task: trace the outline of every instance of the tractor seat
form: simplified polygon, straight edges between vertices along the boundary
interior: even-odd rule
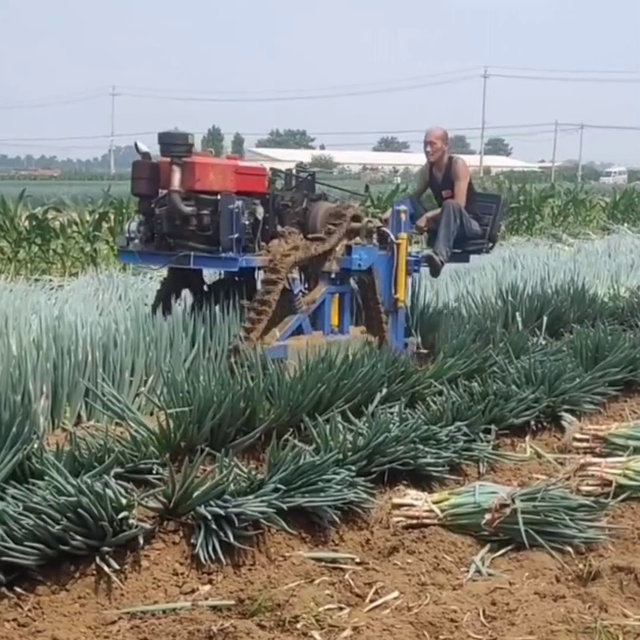
[[[469,262],[472,255],[478,255],[490,253],[498,242],[506,206],[505,198],[499,194],[484,192],[477,192],[474,216],[479,223],[484,237],[460,243],[455,243],[450,258],[451,263],[464,263]]]

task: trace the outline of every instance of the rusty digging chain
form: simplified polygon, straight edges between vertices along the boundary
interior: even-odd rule
[[[352,222],[360,221],[362,217],[360,210],[352,205],[337,205],[330,210],[324,232],[325,239],[320,241],[306,239],[298,232],[290,230],[268,249],[269,264],[263,271],[262,286],[251,303],[247,307],[245,319],[240,332],[240,342],[249,345],[265,344],[264,340],[286,285],[288,275],[296,269],[313,263],[326,262],[338,251],[342,242],[348,238]],[[382,344],[386,338],[386,317],[383,310],[374,277],[370,274],[362,277],[361,291],[368,331]],[[313,296],[312,290],[305,296],[307,300]]]
[[[387,335],[387,318],[380,295],[375,276],[372,270],[369,270],[357,279],[362,303],[365,327],[367,333],[377,340],[379,346],[383,346],[386,341]]]

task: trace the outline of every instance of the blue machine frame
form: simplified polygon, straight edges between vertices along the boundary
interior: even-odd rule
[[[408,283],[412,274],[419,272],[423,262],[422,255],[408,251],[411,225],[406,207],[397,205],[392,211],[387,229],[391,241],[387,250],[375,245],[348,245],[347,254],[337,261],[337,269],[324,271],[319,285],[320,293],[309,308],[303,312],[292,315],[281,325],[277,341],[266,349],[268,357],[289,359],[291,352],[290,338],[297,336],[316,336],[321,334],[325,341],[353,340],[352,298],[353,294],[349,279],[372,268],[388,320],[388,344],[394,351],[404,351],[410,346],[407,337],[407,297]],[[119,260],[126,264],[159,268],[173,267],[198,268],[227,272],[260,269],[267,265],[264,257],[233,253],[209,254],[188,252],[168,253],[121,247],[119,251]],[[303,295],[301,284],[296,276],[290,275],[289,285],[295,297]]]

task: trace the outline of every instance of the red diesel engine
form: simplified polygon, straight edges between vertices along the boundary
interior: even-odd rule
[[[153,160],[147,148],[135,143],[140,158],[132,163],[131,194],[138,199],[138,218],[128,225],[127,244],[163,251],[185,250],[212,253],[253,253],[277,236],[279,227],[294,226],[304,231],[304,217],[310,203],[325,197],[315,194],[315,174],[308,172],[303,175],[284,171],[282,184],[278,184],[275,176],[262,166],[246,163],[235,157],[217,158],[208,153],[194,151],[194,135],[181,131],[170,131],[157,134],[161,159]]]

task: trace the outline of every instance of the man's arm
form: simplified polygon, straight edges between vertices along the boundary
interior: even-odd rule
[[[427,163],[418,172],[418,181],[415,189],[410,197],[419,200],[424,196],[429,187],[429,168]]]
[[[441,209],[437,208],[426,212],[423,216],[419,218],[415,225],[415,231],[419,233],[424,233],[429,229],[435,226],[438,220],[441,213]]]
[[[470,173],[469,168],[465,161],[461,157],[456,157],[453,163],[452,171],[452,175],[454,182],[454,201],[463,207],[466,205],[468,189],[470,181]]]
[[[417,182],[416,187],[409,196],[410,199],[419,202],[423,195],[425,194],[429,187],[429,175],[428,164],[420,168],[417,174]],[[382,221],[387,223],[391,215],[391,208],[382,217]]]
[[[414,227],[416,232],[421,233],[426,232],[429,228],[435,224],[440,214],[440,208],[431,210],[423,214],[416,222]],[[426,192],[429,186],[428,178],[429,174],[428,162],[421,171],[421,179],[418,185],[417,191],[423,187],[420,197]]]

